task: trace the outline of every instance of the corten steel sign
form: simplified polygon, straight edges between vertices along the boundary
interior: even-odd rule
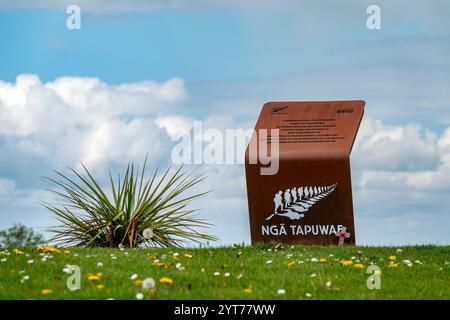
[[[258,139],[262,129],[267,129],[268,135],[265,141],[267,150],[271,150],[270,144],[277,140],[275,136],[270,135],[271,129],[278,129],[279,153],[279,164],[278,173],[271,175],[262,175],[260,169],[265,166],[260,163],[251,164],[249,160],[249,145],[246,151],[246,178],[252,243],[274,240],[286,243],[317,244],[338,244],[340,238],[336,236],[344,227],[350,235],[344,243],[355,244],[355,236],[349,156],[363,115],[365,101],[328,101],[326,102],[269,102],[264,105],[258,119],[252,139]]]

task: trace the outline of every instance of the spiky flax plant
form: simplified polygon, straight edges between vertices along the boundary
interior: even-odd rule
[[[186,195],[188,190],[205,179],[205,173],[183,172],[181,167],[177,169],[168,169],[160,175],[157,168],[148,178],[145,173],[147,157],[141,170],[137,169],[132,163],[128,165],[122,179],[120,175],[115,183],[110,172],[109,174],[110,193],[106,191],[82,163],[82,172],[72,169],[73,178],[56,171],[57,178],[44,178],[53,186],[48,190],[55,195],[55,204],[46,202],[42,204],[53,213],[60,224],[48,230],[54,233],[53,243],[64,246],[83,246],[116,247],[121,245],[125,247],[152,246],[180,246],[186,243],[216,240],[214,236],[200,232],[199,229],[207,227],[211,224],[196,216],[196,211],[187,207],[192,201],[203,196],[208,192]]]

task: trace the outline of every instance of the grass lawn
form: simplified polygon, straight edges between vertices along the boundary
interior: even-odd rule
[[[414,246],[400,247],[402,252],[396,247],[321,247],[283,246],[271,244],[263,246],[242,246],[215,248],[183,249],[131,249],[71,248],[69,252],[44,253],[34,248],[0,250],[0,299],[135,299],[138,292],[144,292],[144,298],[161,299],[450,299],[450,246]],[[69,274],[62,271],[67,264],[80,266],[81,272],[81,290],[70,291],[65,287]],[[369,290],[366,285],[368,276],[367,266],[373,263],[381,268],[381,289]],[[155,279],[156,287],[152,294],[143,291],[139,282],[148,277]],[[396,257],[396,267],[388,267],[391,255]],[[172,279],[174,283],[159,283],[163,276]],[[341,260],[353,260],[353,264],[342,266]],[[284,289],[285,294],[278,294],[279,289]],[[96,275],[88,280],[89,273]],[[130,278],[137,273],[137,279]]]

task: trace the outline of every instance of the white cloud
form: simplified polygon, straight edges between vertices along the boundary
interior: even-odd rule
[[[144,157],[147,152],[158,159],[168,150],[164,143],[165,135],[154,123],[154,119],[160,114],[174,111],[187,100],[187,95],[182,79],[172,79],[162,83],[150,81],[116,85],[109,85],[96,78],[66,77],[59,78],[52,82],[42,83],[36,75],[19,75],[15,83],[0,82],[0,136],[5,139],[4,147],[9,142],[16,144],[18,149],[57,165],[73,165],[83,160],[90,165],[99,165],[102,161],[111,160],[121,162]]]
[[[0,197],[5,197],[9,195],[14,191],[15,187],[15,182],[12,180],[8,179],[0,178]]]
[[[190,118],[185,116],[175,115],[170,115],[166,116],[161,116],[156,119],[155,124],[160,128],[164,128],[169,136],[174,139],[177,139],[189,133],[189,132],[193,127],[195,119]]]
[[[392,171],[415,171],[434,170],[441,164],[440,151],[438,145],[438,137],[431,131],[423,128],[419,125],[411,124],[396,126],[389,126],[384,124],[379,120],[371,118],[365,118],[362,124],[355,143],[355,150],[356,164],[365,170]]]

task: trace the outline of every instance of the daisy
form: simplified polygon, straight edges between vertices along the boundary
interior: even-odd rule
[[[186,269],[180,264],[182,263],[178,263],[174,266],[179,270],[182,271]]]
[[[409,260],[403,260],[402,262],[408,266],[408,267],[412,267],[412,262]]]
[[[229,277],[230,276],[230,272],[226,272],[224,275],[225,277]]]
[[[286,293],[285,289],[279,289],[277,292],[277,294],[282,295],[286,294]]]
[[[132,274],[134,275],[131,275],[130,279],[132,280],[136,280],[138,277],[138,275],[136,274]]]
[[[98,262],[97,265],[97,267],[103,267],[103,263],[102,262]]]
[[[272,260],[268,260],[267,259],[266,264],[271,264],[272,262]]]
[[[68,274],[70,274],[74,271],[71,265],[67,265],[61,270],[65,273]]]
[[[139,291],[136,295],[136,299],[138,300],[142,300],[144,297],[144,295],[140,292]]]

